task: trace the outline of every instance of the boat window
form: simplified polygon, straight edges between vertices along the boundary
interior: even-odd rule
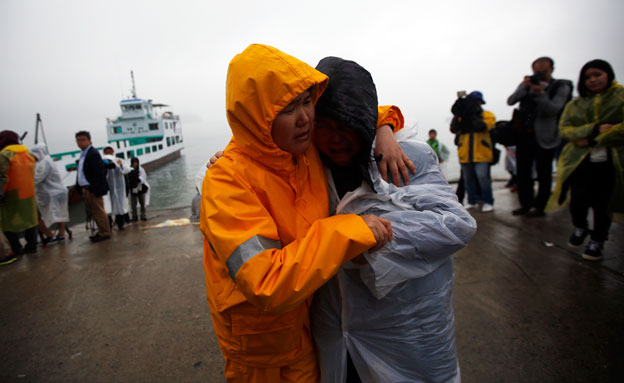
[[[166,138],[167,144],[168,148],[171,144],[171,142],[170,137],[168,137]]]
[[[152,151],[155,152],[157,151],[157,146],[155,145],[152,146]]]
[[[144,149],[140,148],[138,149],[137,150],[137,156],[139,156],[143,155],[143,150]]]
[[[120,143],[121,142],[117,141],[116,142],[117,149],[120,149]]]
[[[131,150],[127,152],[128,158],[130,158],[135,157],[134,152],[134,150]]]
[[[122,133],[122,127],[120,126],[114,126],[113,129],[113,133],[115,134]]]
[[[162,150],[163,149],[163,145],[161,144],[159,144],[158,147],[159,150]]]
[[[149,130],[158,130],[158,123],[149,123]]]
[[[145,147],[145,151],[147,155],[148,154],[151,152],[151,148],[149,147]]]
[[[122,151],[121,153],[117,153],[116,156],[117,157],[121,159],[125,159],[124,153]]]

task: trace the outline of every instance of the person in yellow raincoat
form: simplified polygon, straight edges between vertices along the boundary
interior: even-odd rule
[[[326,172],[316,149],[311,143],[315,103],[327,85],[327,77],[308,65],[272,47],[253,44],[231,61],[226,79],[226,110],[233,137],[222,158],[209,169],[203,183],[200,226],[204,236],[204,263],[208,299],[215,331],[226,362],[225,373],[227,382],[315,382],[319,380],[317,363],[310,333],[309,308],[312,294],[336,273],[341,265],[368,249],[381,247],[392,236],[389,221],[371,215],[359,216],[352,214],[327,218],[329,210]]]
[[[0,199],[0,221],[2,230],[10,244],[13,255],[7,255],[7,259],[3,258],[0,262],[7,263],[15,260],[14,256],[24,253],[32,253],[37,251],[37,229],[38,221],[34,179],[35,173],[35,160],[26,147],[19,143],[19,137],[16,132],[5,130],[0,133],[0,188],[1,192]],[[22,231],[27,242],[26,246],[22,247],[19,236]]]
[[[570,190],[570,211],[575,228],[568,243],[572,248],[582,246],[586,238],[590,234],[590,241],[582,256],[586,260],[596,261],[602,258],[603,243],[607,240],[611,221],[624,222],[624,127],[623,123],[624,109],[624,88],[615,81],[615,73],[608,62],[601,60],[592,60],[582,67],[578,84],[578,89],[580,96],[567,104],[560,120],[559,130],[561,136],[569,141],[562,151],[558,161],[557,182],[554,192],[549,201],[548,210],[563,206]],[[588,229],[587,216],[590,206],[594,213],[594,225],[592,231]]]

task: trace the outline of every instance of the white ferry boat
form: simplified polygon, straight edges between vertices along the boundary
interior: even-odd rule
[[[169,107],[164,104],[153,104],[152,100],[137,98],[133,75],[131,72],[133,85],[131,98],[120,101],[121,115],[107,119],[106,129],[109,146],[114,148],[116,156],[128,162],[133,157],[137,157],[146,171],[180,156],[180,151],[184,148],[182,130],[179,116],[169,111],[163,111],[159,114],[159,109]],[[69,187],[75,183],[76,177],[77,163],[80,157],[80,150],[68,152],[51,154],[57,165],[62,175],[64,184]],[[104,147],[96,148],[101,151]]]

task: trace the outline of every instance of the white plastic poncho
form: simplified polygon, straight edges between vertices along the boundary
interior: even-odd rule
[[[363,382],[460,382],[460,376],[456,352],[452,295],[452,254],[466,245],[476,230],[476,222],[458,201],[456,196],[441,173],[435,153],[427,144],[411,140],[400,142],[403,150],[416,165],[416,174],[410,174],[410,185],[398,188],[382,180],[375,164],[369,167],[377,194],[364,184],[353,192],[346,194],[337,206],[336,213],[374,214],[389,219],[393,228],[393,240],[377,252],[364,254],[368,264],[345,263],[333,279],[316,292],[311,314],[313,335],[318,346],[322,382],[345,382],[347,349]],[[337,196],[330,175],[330,189],[335,203]]]
[[[135,188],[135,190],[131,190],[131,194],[133,191],[136,195],[140,189],[141,191],[142,185],[144,185],[148,188],[145,194],[145,206],[149,206],[150,200],[151,187],[147,181],[147,176],[146,172],[142,166],[139,166],[138,171],[139,169],[139,183]]]
[[[118,161],[119,159],[112,155],[103,155],[102,159],[116,165],[112,168],[107,167],[106,177],[109,187],[109,191],[107,194],[110,204],[110,209],[106,209],[106,211],[113,215],[123,215],[128,213],[128,199],[126,195],[126,188],[124,175],[129,173],[133,169],[125,164],[119,165]]]
[[[35,184],[37,205],[42,219],[47,227],[57,222],[69,222],[68,201],[68,189],[63,185],[61,177],[52,159],[49,155],[46,147],[42,144],[38,144],[29,149],[36,159],[35,176]]]

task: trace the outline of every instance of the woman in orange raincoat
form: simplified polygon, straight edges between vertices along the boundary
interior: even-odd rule
[[[327,77],[306,64],[269,46],[251,45],[230,62],[226,84],[226,110],[233,137],[223,156],[205,176],[202,195],[201,228],[204,235],[204,262],[208,299],[216,335],[226,360],[225,375],[228,382],[318,382],[319,376],[309,326],[309,307],[312,294],[336,273],[342,264],[371,248],[382,246],[392,236],[389,221],[370,215],[361,217],[352,214],[327,218],[329,210],[326,172],[316,149],[311,143],[315,102],[327,85]]]

